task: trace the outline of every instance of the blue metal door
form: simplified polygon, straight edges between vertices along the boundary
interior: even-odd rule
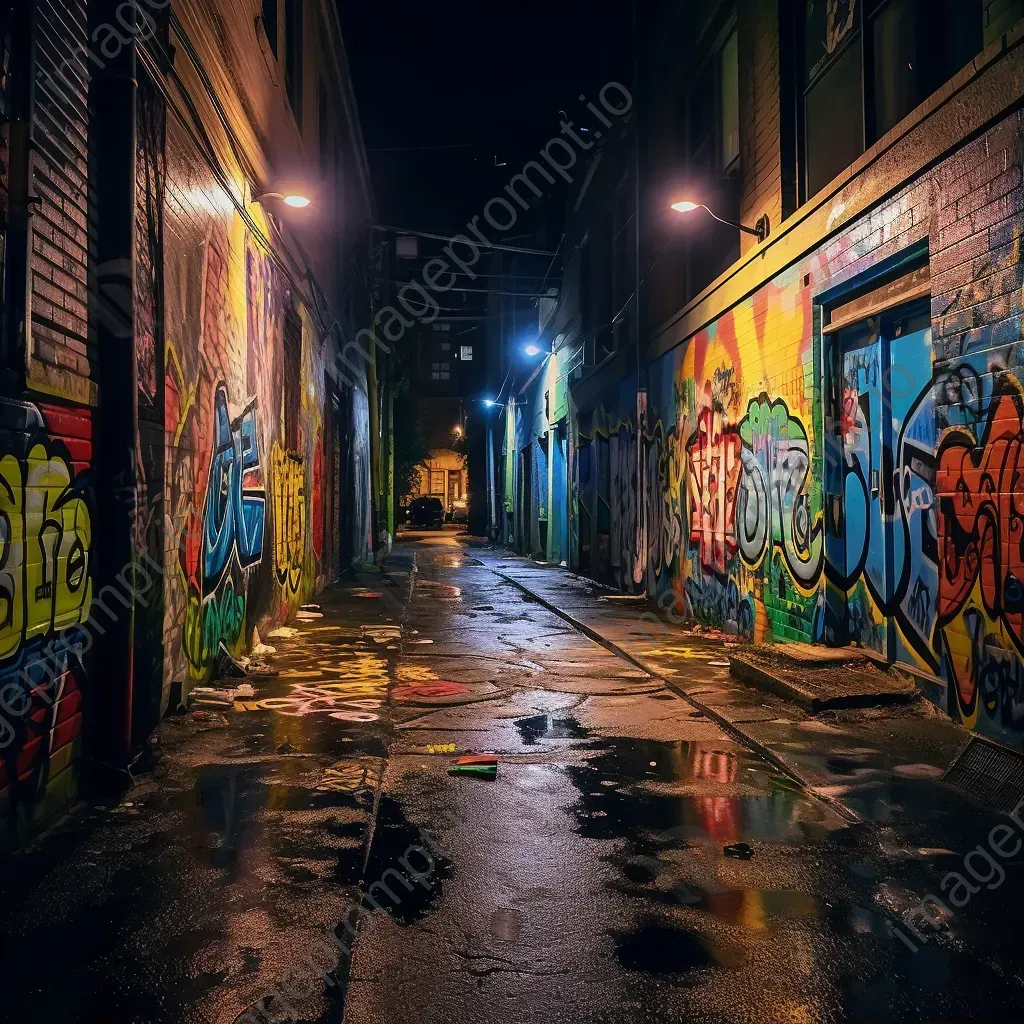
[[[842,382],[839,427],[842,440],[844,468],[842,496],[845,539],[845,637],[887,658],[890,654],[885,610],[889,602],[889,576],[887,572],[886,483],[887,453],[890,449],[891,421],[884,413],[883,390],[883,368],[887,366],[886,347],[876,318],[842,338]]]

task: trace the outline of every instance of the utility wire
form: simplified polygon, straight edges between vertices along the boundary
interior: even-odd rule
[[[371,227],[378,230],[394,232],[398,234],[409,235],[450,242],[457,240],[454,236],[447,236],[388,225],[373,223]],[[517,253],[550,256],[558,255],[550,251],[510,246],[491,243],[485,243],[478,240],[469,240],[476,248],[486,248]],[[467,239],[458,239],[462,241]]]

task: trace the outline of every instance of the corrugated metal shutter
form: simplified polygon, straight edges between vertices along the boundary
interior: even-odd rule
[[[32,318],[33,355],[44,362],[85,375],[89,373],[87,338],[87,136],[88,40],[87,4],[81,0],[36,0],[37,75],[34,126],[33,191],[44,200],[38,213],[32,219]]]

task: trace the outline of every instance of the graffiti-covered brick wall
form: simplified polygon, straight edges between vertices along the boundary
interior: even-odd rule
[[[164,701],[177,683],[184,693],[212,673],[221,645],[234,655],[246,652],[255,627],[271,629],[313,593],[324,569],[324,411],[326,402],[321,340],[290,279],[220,189],[176,120],[168,119],[164,236],[165,356],[164,360],[166,559]],[[272,234],[259,206],[248,210],[267,238]]]
[[[22,823],[50,818],[74,798],[77,790],[78,753],[82,719],[83,658],[92,642],[85,626],[92,611],[92,525],[89,474],[92,462],[92,413],[86,409],[0,399],[0,689],[3,711],[0,715],[0,811],[6,821]]]
[[[929,696],[968,726],[1019,745],[1024,734],[1024,345],[1021,339],[1024,200],[1020,117],[1015,114],[805,257],[650,367],[649,412],[644,440],[646,551],[638,550],[641,531],[611,530],[612,562],[641,566],[649,592],[675,590],[692,615],[756,640],[855,641],[917,671]],[[820,330],[818,295],[848,284],[913,245],[931,276],[931,310],[874,318],[868,326],[833,335]],[[628,442],[630,411],[623,398],[615,422]]]

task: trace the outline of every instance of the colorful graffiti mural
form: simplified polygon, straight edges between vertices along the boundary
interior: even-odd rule
[[[982,714],[1005,729],[1024,729],[1024,521],[1024,395],[1018,375],[998,371],[975,392],[978,400],[962,407],[964,423],[945,430],[938,448],[935,488],[939,503],[937,547],[939,572],[937,617],[944,634],[959,708],[965,720],[974,724]]]
[[[581,449],[576,458],[580,546],[589,544],[584,571],[629,590],[632,570],[640,566],[646,590],[659,596],[673,592],[677,611],[752,639],[859,644],[917,672],[925,692],[970,727],[1018,744],[1024,731],[1024,357],[1019,343],[994,347],[983,332],[945,350],[953,357],[933,368],[935,351],[927,302],[875,317],[839,334],[814,334],[812,299],[830,280],[824,252],[786,273],[649,368],[649,410],[640,448],[644,464],[643,529],[636,528],[636,430],[628,381],[579,424]]]
[[[186,689],[210,677],[222,646],[235,655],[244,653],[254,626],[271,628],[288,617],[328,572],[320,563],[325,556],[323,437],[326,394],[322,348],[309,342],[312,328],[281,270],[236,210],[213,204],[185,205],[175,201],[181,190],[199,196],[191,179],[196,165],[170,161],[167,170],[168,203],[165,215],[164,292],[167,311],[163,369],[165,461],[164,488],[165,535],[174,570],[164,577],[164,703],[175,685]],[[258,205],[249,212],[268,238],[272,234]],[[175,152],[188,153],[188,140],[178,138]],[[285,388],[286,364],[293,380]]]
[[[293,595],[298,592],[302,579],[306,529],[305,475],[302,457],[285,450],[275,442],[273,453],[273,468],[272,485],[274,509],[274,535],[275,569],[278,582],[288,595]]]
[[[76,755],[81,731],[84,655],[92,643],[84,628],[92,608],[92,525],[87,480],[92,461],[92,419],[91,410],[0,399],[0,436],[6,450],[0,461],[0,751],[0,798],[8,819],[37,820],[57,811],[75,796],[77,781]]]

